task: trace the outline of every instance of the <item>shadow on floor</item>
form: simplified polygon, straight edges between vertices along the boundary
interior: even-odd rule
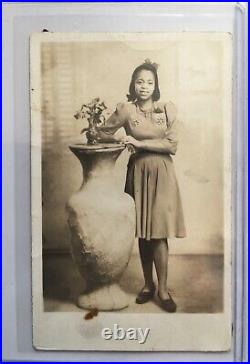
[[[223,255],[171,255],[169,259],[169,271],[168,282],[169,290],[177,304],[177,312],[182,313],[217,313],[223,311]],[[43,275],[44,307],[45,311],[55,312],[58,311],[62,312],[83,311],[76,306],[76,301],[79,294],[83,293],[83,281],[70,255],[68,254],[46,254],[43,258]],[[132,255],[128,266],[120,282],[121,287],[130,297],[130,306],[122,311],[128,313],[138,312],[139,313],[152,313],[163,312],[158,304],[157,299],[144,305],[138,305],[134,303],[136,295],[143,285],[143,280],[140,263],[138,255]]]

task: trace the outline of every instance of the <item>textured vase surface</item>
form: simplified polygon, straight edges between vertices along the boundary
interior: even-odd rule
[[[128,297],[119,286],[119,280],[128,264],[135,237],[135,208],[133,199],[124,192],[124,187],[118,184],[114,174],[114,168],[116,160],[125,147],[121,145],[111,144],[87,145],[82,144],[70,146],[71,151],[77,156],[81,163],[83,170],[83,182],[81,188],[70,199],[67,205],[68,218],[72,256],[83,278],[84,286],[83,292],[78,299],[78,305],[86,309],[111,310],[118,310],[128,306]]]

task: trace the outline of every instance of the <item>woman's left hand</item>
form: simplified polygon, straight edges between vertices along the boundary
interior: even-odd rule
[[[123,140],[123,143],[127,145],[132,145],[136,148],[140,148],[141,146],[141,141],[138,140],[131,136],[125,136]]]

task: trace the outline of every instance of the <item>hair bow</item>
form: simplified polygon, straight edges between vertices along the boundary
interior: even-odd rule
[[[159,66],[159,64],[151,62],[152,61],[148,58],[146,59],[145,59],[144,63],[146,64],[150,64],[152,66],[157,70]]]

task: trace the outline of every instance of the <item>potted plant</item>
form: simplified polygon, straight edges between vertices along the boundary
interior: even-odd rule
[[[101,101],[99,97],[96,98],[94,98],[91,102],[82,104],[81,108],[76,113],[74,116],[77,120],[80,119],[85,119],[87,120],[89,125],[87,128],[82,128],[81,133],[87,132],[86,133],[86,135],[88,144],[95,144],[98,142],[97,131],[97,127],[103,124],[110,113],[106,110],[108,109],[104,101]]]

